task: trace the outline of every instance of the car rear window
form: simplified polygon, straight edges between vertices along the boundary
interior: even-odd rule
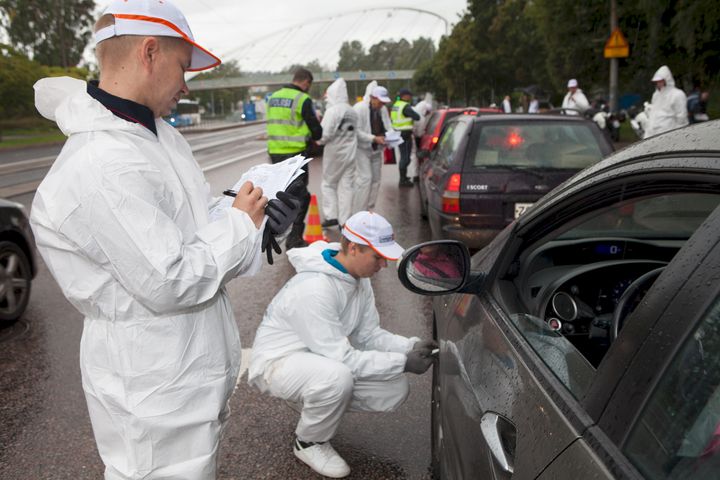
[[[425,130],[426,134],[434,135],[435,134],[435,130],[442,115],[441,112],[434,112],[431,117]]]
[[[473,168],[484,169],[494,166],[507,166],[525,168],[575,169],[582,169],[595,163],[602,159],[604,155],[598,139],[591,130],[592,125],[573,122],[572,124],[559,122],[528,122],[526,123],[509,123],[482,125],[473,131],[473,140],[470,144],[473,151],[468,151],[469,166]]]

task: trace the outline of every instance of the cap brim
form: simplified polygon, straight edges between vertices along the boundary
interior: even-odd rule
[[[395,242],[389,245],[385,245],[381,247],[370,246],[375,252],[387,260],[395,261],[399,259],[402,255],[405,250],[404,248]]]
[[[385,96],[383,97],[374,97],[385,103],[390,103],[392,101],[389,97]]]
[[[660,76],[654,76],[651,81],[651,82],[655,82],[659,81],[664,80],[664,78]]]
[[[183,38],[184,40],[193,45],[192,55],[190,68],[188,68],[188,71],[203,71],[217,66],[221,64],[221,60],[204,48],[187,38]]]

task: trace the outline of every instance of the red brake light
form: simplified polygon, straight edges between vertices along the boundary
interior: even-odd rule
[[[451,175],[451,176],[448,180],[446,187],[446,191],[453,192],[459,192],[461,183],[461,174],[456,173]]]
[[[515,148],[520,146],[524,141],[524,139],[516,132],[512,132],[508,135],[507,139],[507,143],[510,148]]]
[[[460,198],[461,174],[456,173],[451,175],[447,182],[442,198],[442,211],[445,213],[460,213],[460,204],[459,202]]]
[[[432,142],[433,144],[437,144],[439,139],[439,137],[437,136],[433,136],[432,138]]]

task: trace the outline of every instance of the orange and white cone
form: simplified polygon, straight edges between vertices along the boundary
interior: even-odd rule
[[[327,241],[327,239],[324,235],[322,229],[319,212],[316,195],[312,194],[308,211],[306,227],[304,234],[304,240],[309,244],[319,240]]]

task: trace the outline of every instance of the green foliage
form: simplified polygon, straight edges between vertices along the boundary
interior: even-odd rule
[[[436,91],[440,100],[449,102],[485,104],[532,85],[554,94],[553,101],[559,104],[568,78],[577,78],[588,96],[601,95],[607,97],[609,78],[609,61],[603,57],[603,48],[610,34],[610,1],[599,0],[468,0],[467,10],[450,35],[441,40],[437,56],[417,69],[415,81],[421,88]],[[626,2],[618,0],[618,22],[630,45],[630,57],[619,61],[619,78],[620,94],[634,92],[648,98],[653,91],[650,79],[657,68],[665,63],[672,70],[679,87],[689,90],[694,80],[707,85],[716,82],[720,73],[720,11],[715,0],[641,0]]]
[[[337,71],[387,70],[400,70],[413,69],[434,56],[436,49],[431,38],[421,37],[410,42],[405,39],[395,40],[383,40],[371,46],[366,52],[361,42],[356,40],[343,42],[339,52]]]
[[[93,21],[94,0],[0,0],[0,26],[4,27],[12,44],[16,49],[24,52],[41,64],[51,66],[70,67],[78,65],[90,37]]]
[[[6,45],[0,44],[0,118],[14,118],[37,115],[34,108],[34,95],[33,86],[36,81],[42,78],[52,76],[69,76],[82,79],[87,78],[87,69],[76,68],[47,67],[29,59],[25,55]]]

